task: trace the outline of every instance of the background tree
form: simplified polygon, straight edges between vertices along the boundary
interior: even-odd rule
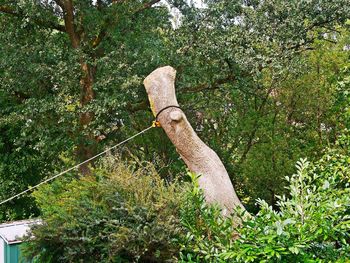
[[[225,161],[237,189],[241,189],[241,195],[251,208],[256,198],[261,197],[273,204],[275,194],[282,192],[284,187],[284,177],[292,173],[294,164],[300,156],[316,157],[324,146],[333,142],[337,133],[335,120],[337,116],[329,110],[334,99],[336,80],[340,70],[348,59],[348,52],[344,48],[349,42],[345,24],[348,14],[342,12],[350,7],[344,1],[334,1],[327,3],[316,1],[207,1],[208,8],[192,14],[188,19],[184,19],[184,26],[175,32],[178,55],[177,64],[182,97],[180,99],[193,113],[193,122],[197,122],[198,131]]]
[[[179,17],[176,28],[172,27],[169,10],[158,1],[85,1],[81,0],[41,1],[25,0],[21,1],[1,0],[0,5],[0,24],[1,30],[0,65],[0,128],[1,132],[0,151],[0,197],[4,198],[40,181],[45,176],[88,157],[106,146],[148,126],[152,118],[148,110],[147,98],[141,80],[154,69],[163,65],[171,65],[177,69],[179,102],[199,134],[219,155],[228,169],[241,198],[252,208],[256,197],[261,197],[274,204],[274,195],[283,191],[283,177],[292,172],[294,162],[302,155],[317,155],[324,145],[333,141],[336,134],[336,111],[328,110],[333,99],[334,81],[349,53],[342,48],[349,44],[344,23],[349,16],[349,6],[346,0],[322,1],[288,1],[280,0],[258,1],[203,1],[205,8],[198,8],[183,1],[168,1],[170,6]],[[184,173],[183,165],[171,144],[161,130],[154,130],[120,150],[121,156],[153,161],[162,177],[171,180]],[[29,216],[37,211],[32,202],[25,198],[1,208],[1,218],[11,219]],[[81,172],[88,173],[88,167],[83,167]]]
[[[156,5],[161,1],[32,1],[25,1],[1,1],[0,9],[1,31],[1,96],[1,115],[0,128],[2,132],[1,141],[1,191],[0,195],[2,199],[37,182],[46,175],[56,169],[62,169],[62,160],[82,161],[92,155],[111,140],[117,140],[134,130],[123,126],[133,127],[128,115],[138,109],[139,97],[144,94],[141,81],[143,76],[162,63],[164,51],[163,37],[172,28],[167,7]],[[26,217],[34,211],[28,204],[28,199],[8,204],[11,209],[2,209],[2,218]],[[89,171],[88,166],[81,166],[81,172],[86,175]],[[145,121],[134,128],[144,126]],[[17,204],[19,211],[14,210]]]

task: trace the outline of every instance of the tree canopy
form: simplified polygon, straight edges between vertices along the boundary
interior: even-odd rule
[[[349,62],[349,5],[347,0],[322,1],[286,1],[282,0],[252,1],[206,0],[199,6],[191,1],[99,0],[94,1],[78,0],[24,0],[20,1],[2,0],[0,4],[0,74],[1,78],[0,95],[0,180],[1,184],[0,195],[3,199],[37,183],[45,177],[66,167],[86,159],[114,142],[119,141],[149,125],[152,119],[142,81],[144,77],[157,67],[169,64],[178,70],[177,91],[180,103],[201,138],[213,148],[221,157],[244,204],[252,211],[256,211],[255,198],[262,198],[272,205],[276,205],[275,195],[285,193],[285,177],[293,172],[294,163],[301,157],[318,158],[325,147],[335,142],[338,135],[348,123],[339,122],[340,106],[338,79]],[[153,162],[163,179],[171,181],[186,173],[183,164],[162,131],[155,130],[118,150],[121,156],[129,160],[140,159]],[[2,219],[25,218],[39,213],[31,196],[11,202],[0,209]],[[87,175],[92,169],[85,165],[79,172]]]

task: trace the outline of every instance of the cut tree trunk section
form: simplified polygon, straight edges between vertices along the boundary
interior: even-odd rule
[[[188,167],[190,171],[200,175],[199,180],[199,187],[203,190],[206,201],[211,204],[216,203],[221,207],[224,215],[231,213],[235,207],[239,206],[244,209],[244,208],[236,194],[227,172],[223,164],[215,152],[204,143],[197,135],[184,114],[181,109],[175,107],[171,107],[162,111],[158,116],[158,120],[169,138],[175,146],[177,151]],[[176,70],[169,66],[159,68],[154,71],[143,81],[147,92],[153,114],[155,116],[163,109],[168,106],[179,106],[175,94],[175,82]]]

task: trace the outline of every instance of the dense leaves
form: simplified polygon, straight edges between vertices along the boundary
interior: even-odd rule
[[[156,261],[173,260],[182,244],[181,259],[185,261],[286,261],[341,260],[348,255],[349,229],[348,223],[349,143],[350,115],[349,28],[350,6],[348,0],[321,1],[317,0],[211,0],[195,1],[173,0],[166,1],[80,0],[0,0],[0,200],[4,199],[39,182],[44,178],[80,161],[150,125],[152,119],[142,81],[155,68],[169,64],[177,69],[177,94],[180,104],[200,137],[216,151],[227,168],[237,192],[248,210],[257,217],[243,217],[240,226],[232,224],[231,219],[223,219],[218,208],[207,206],[196,186],[182,207],[181,217],[172,216],[170,210],[178,211],[182,184],[165,186],[163,181],[172,182],[184,175],[183,163],[161,129],[151,131],[118,150],[122,160],[128,160],[137,174],[149,172],[139,160],[151,162],[160,175],[134,177],[131,171],[117,163],[112,170],[83,166],[73,180],[64,180],[43,188],[35,195],[37,204],[32,197],[19,198],[0,207],[0,221],[42,216],[45,221],[43,225],[33,230],[37,238],[27,250],[44,261],[106,261],[111,260]],[[294,164],[301,157],[307,157],[314,165],[303,162],[298,165],[298,174],[284,180],[294,172]],[[174,242],[183,227],[188,231],[180,243]]]
[[[343,262],[350,257],[350,247],[349,243],[350,237],[349,198],[349,176],[345,179],[339,176],[339,170],[349,172],[348,166],[337,167],[331,166],[324,172],[324,167],[321,163],[312,168],[307,160],[302,160],[297,163],[297,174],[287,178],[290,197],[283,196],[277,197],[278,212],[262,200],[257,200],[261,210],[255,217],[247,215],[245,211],[237,211],[233,218],[223,218],[217,208],[207,206],[203,200],[202,194],[195,185],[194,189],[188,196],[188,205],[183,208],[181,220],[188,232],[183,244],[181,255],[182,260],[186,262]],[[241,220],[237,226],[237,219]]]
[[[1,35],[0,62],[1,85],[0,94],[0,122],[1,138],[0,177],[1,185],[0,196],[4,198],[36,183],[49,173],[59,170],[66,164],[85,159],[112,142],[123,138],[149,125],[151,117],[141,80],[158,66],[169,64],[178,69],[178,92],[179,100],[196,129],[204,140],[220,154],[231,175],[238,192],[248,206],[253,209],[255,199],[261,197],[275,204],[274,195],[283,193],[283,177],[291,173],[294,162],[301,156],[314,157],[325,144],[334,141],[336,112],[327,112],[333,100],[335,79],[348,57],[343,47],[349,44],[344,24],[349,13],[347,1],[205,1],[200,4],[188,4],[184,1],[171,1],[161,4],[155,1],[74,1],[72,17],[70,1],[19,1],[3,0],[0,6]],[[158,130],[137,141],[121,153],[126,157],[132,154],[156,164],[163,177],[171,178],[183,170],[176,153],[163,133]],[[2,208],[0,218],[9,219],[27,217],[38,212],[33,205],[22,207],[30,200],[22,199]],[[88,168],[83,166],[82,173],[88,173]]]
[[[97,1],[94,6],[86,1],[75,1],[75,18],[68,17],[68,7],[63,10],[59,1],[2,1],[0,12],[1,41],[0,54],[0,74],[1,79],[0,98],[0,128],[1,132],[0,149],[0,177],[1,184],[0,197],[3,199],[36,183],[48,174],[63,168],[67,158],[76,161],[85,159],[114,140],[119,140],[148,125],[151,119],[147,109],[147,104],[141,104],[143,111],[140,116],[131,114],[140,109],[140,97],[145,97],[142,82],[143,77],[166,60],[164,53],[164,36],[171,27],[167,7],[153,8],[144,1],[136,1],[120,4],[113,1]],[[14,219],[28,216],[38,213],[32,204],[25,206],[29,199],[11,203],[6,207],[1,208],[0,219]],[[70,32],[67,27],[69,20],[74,24],[75,32]]]
[[[31,230],[35,237],[28,242],[25,248],[26,255],[34,255],[38,262],[145,262],[165,262],[172,261],[177,254],[179,245],[176,241],[181,233],[182,229],[179,223],[179,208],[183,199],[181,195],[183,187],[176,183],[168,185],[162,180],[151,165],[147,164],[141,169],[134,171],[109,157],[105,162],[104,167],[94,171],[95,176],[90,176],[80,180],[64,181],[59,181],[50,186],[44,187],[34,194],[41,211],[41,218],[45,221],[40,225],[36,226]]]
[[[338,140],[338,146],[328,150],[322,159],[312,165],[304,159],[296,163],[297,173],[287,178],[289,196],[276,196],[278,211],[259,198],[257,202],[260,209],[256,215],[250,215],[246,211],[238,210],[229,217],[223,217],[218,207],[206,204],[202,192],[199,188],[196,175],[189,173],[192,183],[192,189],[185,183],[166,184],[155,171],[153,166],[145,165],[143,169],[132,171],[125,166],[107,159],[102,168],[95,170],[94,175],[80,180],[59,181],[50,186],[42,187],[35,195],[42,212],[43,223],[32,228],[32,235],[24,250],[26,256],[35,258],[41,262],[68,262],[82,260],[86,262],[161,262],[170,261],[193,262],[345,262],[350,256],[350,222],[349,213],[350,194],[349,179],[350,171],[348,163],[350,154],[349,147],[344,151],[341,146],[349,146],[349,137],[345,135]]]

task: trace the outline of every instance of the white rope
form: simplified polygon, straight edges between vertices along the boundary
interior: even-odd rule
[[[0,206],[1,205],[10,201],[18,197],[23,195],[28,192],[33,190],[34,189],[39,187],[39,186],[49,182],[60,176],[65,174],[72,170],[73,170],[90,161],[114,149],[140,135],[144,133],[150,129],[154,127],[152,126],[151,126],[147,128],[134,135],[123,141],[109,148],[108,148],[104,151],[70,168],[43,181],[34,186],[27,189],[7,199],[0,202]]]

